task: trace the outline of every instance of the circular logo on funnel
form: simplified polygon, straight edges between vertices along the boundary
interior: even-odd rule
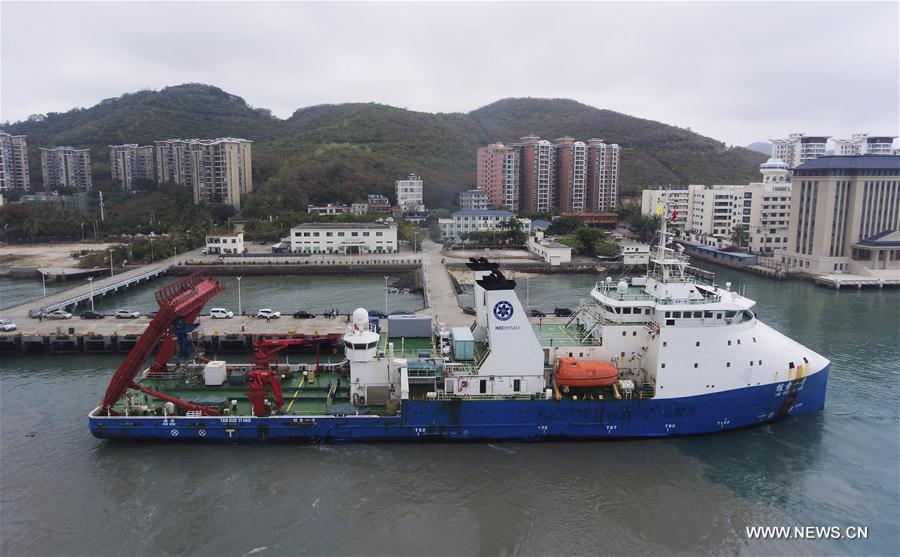
[[[493,309],[494,316],[501,321],[507,321],[512,317],[513,313],[513,308],[512,304],[507,301],[501,301],[496,303]]]

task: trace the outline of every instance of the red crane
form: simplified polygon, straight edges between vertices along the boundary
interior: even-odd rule
[[[196,319],[203,306],[224,289],[222,283],[209,277],[205,272],[198,271],[157,291],[155,296],[159,306],[159,310],[135,345],[120,365],[110,382],[100,407],[109,414],[114,414],[112,407],[128,388],[132,388],[191,410],[199,411],[205,414],[217,414],[219,410],[199,406],[136,384],[135,379],[144,362],[155,348],[159,346],[157,356],[150,369],[151,373],[162,371],[179,346],[179,337],[186,338],[186,331],[193,330]]]
[[[250,383],[247,395],[251,402],[254,415],[259,416],[265,415],[267,411],[265,400],[267,393],[266,386],[271,388],[275,411],[280,410],[283,404],[283,392],[277,373],[270,370],[271,364],[276,360],[278,352],[290,346],[301,346],[313,344],[316,348],[317,364],[318,369],[318,361],[319,349],[323,344],[335,348],[340,345],[340,335],[334,334],[321,336],[280,339],[264,339],[255,341],[253,347],[253,369],[248,373]]]

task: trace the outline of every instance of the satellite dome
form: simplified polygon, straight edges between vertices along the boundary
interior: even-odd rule
[[[356,325],[360,328],[367,327],[369,322],[369,315],[366,309],[362,308],[358,308],[353,311],[351,319],[352,324]]]

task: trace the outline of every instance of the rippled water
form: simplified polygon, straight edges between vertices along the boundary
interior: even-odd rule
[[[796,555],[834,553],[893,555],[900,553],[898,462],[900,458],[900,371],[900,291],[832,291],[801,282],[774,282],[720,268],[720,281],[729,280],[757,300],[759,317],[833,360],[826,410],[764,427],[708,436],[662,440],[528,444],[376,444],[315,447],[135,445],[98,441],[87,431],[86,414],[97,402],[119,358],[110,356],[0,358],[0,551],[17,555],[197,554],[260,555],[311,554],[719,554]],[[747,541],[743,528],[747,525],[869,526],[868,541]],[[577,275],[532,277],[529,288],[534,307],[574,306],[595,278]],[[371,296],[384,297],[376,281]]]

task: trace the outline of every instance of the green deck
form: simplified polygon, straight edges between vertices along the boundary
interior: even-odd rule
[[[581,339],[587,335],[582,327],[574,324],[570,327],[560,324],[541,324],[539,325],[532,325],[534,331],[540,343],[543,348],[565,346],[590,346],[594,344],[590,337],[583,341]]]

